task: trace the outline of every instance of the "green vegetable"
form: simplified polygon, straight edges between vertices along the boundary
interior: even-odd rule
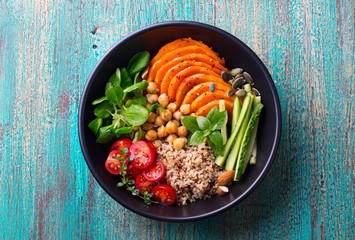
[[[145,132],[139,127],[139,130],[137,134],[133,140],[132,142],[134,143],[135,142],[141,139]]]
[[[245,118],[246,113],[250,110],[252,99],[252,95],[250,94],[249,96],[248,94],[244,100],[243,107],[242,107],[240,116],[238,120],[236,128],[232,131],[230,138],[228,139],[226,144],[225,147],[223,155],[219,155],[215,160],[215,163],[220,166],[224,166],[223,165],[230,151],[232,146],[241,126],[242,126],[243,119]]]
[[[123,92],[122,88],[118,85],[107,89],[105,92],[105,94],[107,98],[110,102],[119,106],[120,105],[123,98],[124,93]]]
[[[103,123],[103,119],[101,118],[97,118],[95,119],[88,124],[90,125],[88,125],[90,129],[95,135],[96,136],[98,136],[99,129],[102,127]]]
[[[111,103],[107,101],[103,101],[95,107],[94,112],[95,116],[99,118],[106,118],[110,116],[110,112],[114,111],[113,110],[113,107]]]
[[[232,117],[231,126],[232,132],[236,127],[237,123],[241,110],[241,104],[239,98],[240,97],[235,97],[233,105],[233,110]]]
[[[159,105],[159,103],[155,102],[157,103],[153,103],[148,109],[148,111],[149,113],[155,110]]]
[[[147,109],[141,106],[137,105],[131,105],[131,106],[122,111],[123,116],[124,116],[126,121],[133,126],[138,126],[142,125],[146,122],[148,118],[148,114],[149,114]]]
[[[127,68],[122,68],[121,73],[121,87],[124,89],[132,85],[132,81],[128,72],[126,69]]]
[[[249,163],[251,164],[249,165],[253,165],[256,164],[257,149],[257,145],[256,140],[253,146],[251,155]]]
[[[149,83],[146,81],[142,81],[144,82],[140,82],[133,85],[129,87],[124,90],[124,93],[132,92],[137,89],[139,89],[143,91],[144,90],[148,87]]]
[[[100,143],[105,144],[110,142],[115,136],[111,131],[111,125],[103,127],[102,126],[99,130],[98,136],[96,140],[97,143]]]
[[[149,62],[150,56],[149,52],[145,51],[138,53],[132,57],[127,66],[128,73],[132,76],[141,71],[147,66]]]
[[[188,140],[188,145],[199,145],[203,143],[208,139],[208,144],[215,153],[219,154],[223,154],[224,148],[223,142],[223,138],[221,134],[218,130],[219,130],[225,126],[228,120],[227,112],[225,111],[220,112],[217,107],[211,109],[205,118],[201,116],[196,117],[192,116],[183,116],[181,120],[186,128],[193,133]]]
[[[228,136],[227,135],[227,126],[224,126],[221,130],[221,132],[223,140],[223,144],[225,144],[227,141]],[[225,100],[220,100],[219,103],[219,109],[220,111],[224,111],[225,109]]]
[[[242,174],[243,168],[245,161],[247,146],[249,142],[256,123],[263,108],[263,104],[259,103],[255,108],[251,117],[248,123],[247,129],[243,138],[241,149],[238,156],[235,175],[234,180],[240,180]]]
[[[96,105],[108,99],[106,98],[108,97],[104,96],[102,97],[97,99],[92,102],[92,105]]]
[[[119,86],[121,82],[121,73],[119,68],[117,68],[116,71],[110,78],[106,85],[106,89],[116,86]]]

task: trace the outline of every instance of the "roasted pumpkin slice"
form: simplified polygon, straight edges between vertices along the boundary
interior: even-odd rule
[[[199,96],[192,102],[191,107],[191,112],[195,112],[200,108],[215,100],[227,100],[232,102],[234,101],[234,97],[229,97],[227,96],[227,92],[218,90],[214,92],[212,92],[208,91]]]
[[[215,100],[200,108],[196,111],[196,116],[207,116],[208,113],[212,108],[217,107],[219,108],[219,100]],[[226,100],[225,103],[225,107],[227,111],[228,115],[228,121],[229,123],[232,117],[233,103],[232,101]]]
[[[192,104],[193,101],[198,97],[204,93],[208,91],[210,91],[210,86],[211,82],[205,82],[195,86],[188,92],[187,93],[182,103],[183,104]],[[215,89],[218,90],[223,91],[227,93],[232,88],[231,86],[227,86],[223,84],[217,84],[217,83],[213,85],[215,85]]]
[[[190,66],[180,72],[173,77],[170,82],[166,85],[167,82],[163,82],[161,87],[162,93],[167,93],[170,101],[172,102],[175,101],[176,91],[185,78],[198,73],[214,75],[214,76],[219,77],[220,75],[215,73],[215,72],[208,68],[200,66]]]
[[[178,64],[185,61],[192,60],[200,62],[203,62],[211,66],[212,69],[217,73],[221,73],[221,71],[228,71],[228,69],[226,68],[217,61],[209,56],[205,54],[195,53],[191,53],[193,54],[189,54],[173,59],[172,61],[167,63],[160,68],[151,69],[150,71],[150,75],[148,76],[152,79],[148,79],[148,81],[152,81],[153,78],[157,84],[160,83],[169,69]]]
[[[147,80],[150,81],[154,81],[153,75],[154,76],[156,75],[157,69],[159,69],[164,65],[172,61],[177,57],[179,57],[184,56],[188,54],[195,53],[205,54],[209,56],[218,62],[222,65],[224,65],[224,60],[220,59],[219,57],[211,56],[213,54],[209,54],[206,50],[206,49],[199,46],[193,45],[194,46],[189,46],[176,49],[171,51],[167,53],[154,63],[151,65],[150,63],[150,68]]]
[[[177,105],[177,107],[180,107],[187,93],[195,86],[202,83],[209,82],[213,82],[216,84],[223,85],[226,87],[230,87],[230,85],[223,81],[221,77],[220,76],[216,77],[215,75],[207,74],[199,73],[201,74],[196,74],[188,77],[183,80],[178,88],[177,87],[175,98],[175,102]]]

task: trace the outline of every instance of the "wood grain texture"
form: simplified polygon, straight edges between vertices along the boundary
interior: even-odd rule
[[[325,0],[247,1],[225,0],[132,1],[22,0],[0,1],[0,239],[254,239],[355,239],[355,196],[354,191],[355,139],[354,22],[354,0],[329,1]],[[90,173],[82,156],[77,133],[77,111],[81,92],[91,70],[100,58],[112,45],[130,32],[153,23],[168,20],[194,20],[214,25],[234,34],[252,48],[267,66],[275,82],[281,101],[283,126],[280,147],[273,167],[261,185],[243,202],[228,212],[207,220],[185,224],[164,223],[144,218],[125,209],[110,198],[99,186]]]

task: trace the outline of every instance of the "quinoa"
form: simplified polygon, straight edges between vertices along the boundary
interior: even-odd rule
[[[197,199],[205,199],[209,198],[217,193],[218,185],[217,181],[218,175],[224,170],[214,163],[214,160],[216,156],[214,152],[209,147],[204,144],[197,146],[186,146],[180,150],[175,150],[171,143],[163,143],[161,147],[157,148],[157,158],[163,162],[166,168],[165,181],[172,186],[176,193],[176,201],[178,205],[186,205],[188,201],[193,202]]]

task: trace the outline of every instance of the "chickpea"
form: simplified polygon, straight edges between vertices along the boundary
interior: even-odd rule
[[[145,135],[144,133],[140,139],[137,140],[144,140],[145,136]],[[135,134],[135,137],[137,137],[138,132],[139,134],[138,130]]]
[[[148,131],[152,129],[153,129],[153,124],[151,123],[146,122],[142,127],[143,130]]]
[[[160,113],[160,118],[161,116],[162,120],[166,121],[170,121],[172,118],[172,114],[170,110],[166,110]]]
[[[153,141],[152,145],[153,144],[155,148],[159,148],[162,144],[162,141],[160,140],[157,140]]]
[[[149,130],[145,135],[145,139],[149,141],[153,141],[156,140],[157,136],[158,136],[156,131],[152,130]]]
[[[178,128],[180,125],[180,121],[179,121],[175,119],[173,119],[172,122],[175,123]]]
[[[161,113],[161,112],[165,111],[165,109],[159,106],[159,107],[156,108],[156,112],[159,116]]]
[[[165,120],[164,122],[160,116],[157,116],[155,120],[154,125],[159,127],[165,124]]]
[[[147,108],[151,107],[152,104],[148,102],[147,102],[145,106],[145,108],[149,109]]]
[[[152,104],[153,103],[157,102],[158,100],[158,95],[156,94],[147,94],[146,97],[147,97],[147,101]]]
[[[187,128],[185,126],[181,126],[179,127],[178,127],[177,131],[177,135],[181,137],[186,137],[187,133]]]
[[[175,134],[170,134],[166,139],[167,142],[172,143],[173,143],[174,140],[177,139],[177,135]]]
[[[182,116],[182,113],[179,111],[175,111],[177,112],[174,112],[173,116],[175,119],[180,121]]]
[[[185,115],[189,114],[190,110],[190,104],[183,104],[180,108],[180,112],[184,115]]]
[[[139,126],[135,126],[133,129],[134,132],[137,132],[139,130]]]
[[[172,133],[176,133],[178,128],[177,129],[177,125],[171,121],[169,121],[166,125],[166,131],[170,134]]]
[[[158,137],[161,138],[166,137],[168,134],[166,130],[165,126],[160,126],[157,130]]]
[[[149,84],[146,90],[147,90],[148,93],[152,94],[156,94],[158,92],[158,88],[156,83],[154,82],[149,82]]]
[[[148,116],[147,122],[152,123],[154,123],[156,119],[156,115],[157,116],[154,112],[150,112]]]
[[[176,111],[177,107],[176,103],[170,103],[167,105],[167,109],[171,111],[172,113]]]
[[[168,105],[169,103],[169,99],[167,95],[167,94],[164,93],[160,95],[158,99],[159,104],[164,107]]]
[[[176,138],[173,142],[173,148],[177,150],[178,150],[182,149],[185,145],[186,144],[184,139],[182,138]]]

